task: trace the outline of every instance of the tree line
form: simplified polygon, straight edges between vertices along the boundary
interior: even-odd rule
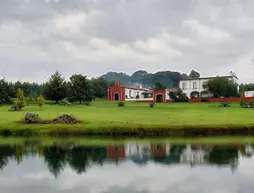
[[[63,77],[59,71],[55,71],[49,78],[46,82],[42,84],[25,82],[19,82],[21,81],[14,82],[8,81],[4,78],[0,80],[0,104],[13,104],[13,98],[17,98],[17,92],[20,88],[23,92],[27,102],[29,103],[35,102],[41,94],[46,100],[51,100],[57,103],[62,100],[66,99],[71,102],[77,102],[82,103],[86,101],[91,101],[97,98],[106,98],[107,94],[108,82],[102,77],[88,79],[87,76],[80,74],[74,74],[67,80]]]

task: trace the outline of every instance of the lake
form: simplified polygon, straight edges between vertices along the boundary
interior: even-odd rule
[[[69,140],[54,141],[49,143],[38,140],[18,140],[12,139],[1,143],[0,148],[0,193],[95,193],[187,193],[254,193],[254,143],[243,143],[239,142],[218,144],[194,143],[165,143],[153,141],[126,140],[116,143],[110,141],[103,143],[95,143],[84,144]]]

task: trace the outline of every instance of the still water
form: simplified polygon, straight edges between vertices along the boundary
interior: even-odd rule
[[[39,141],[25,141],[23,142],[0,145],[0,192],[5,193],[121,193],[233,193],[254,193],[254,161],[253,152],[254,144],[244,144],[238,143],[222,145],[218,144],[208,145],[202,144],[172,144],[164,143],[160,144],[149,142],[143,143],[126,141],[122,144],[82,145],[75,143],[53,143],[49,145],[45,145]]]

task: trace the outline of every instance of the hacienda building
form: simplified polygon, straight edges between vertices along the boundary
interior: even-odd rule
[[[208,81],[217,77],[201,77],[199,78],[192,78],[184,79],[179,82],[179,87],[182,91],[182,92],[186,94],[189,99],[198,98],[209,98],[213,95],[203,88],[203,84]],[[238,79],[236,75],[231,72],[229,76],[219,76],[225,78],[226,78],[233,81],[234,83],[238,83]]]
[[[211,98],[208,100],[212,100],[212,94],[208,91],[203,88],[203,84],[208,81],[217,77],[202,77],[198,78],[189,78],[180,80],[178,88],[168,89],[162,90],[158,90],[150,88],[144,88],[140,86],[139,87],[129,86],[123,86],[119,84],[119,81],[115,81],[114,85],[108,88],[108,100],[115,101],[128,101],[149,102],[172,102],[172,100],[169,95],[170,92],[178,92],[180,89],[190,100],[190,102],[197,102],[201,100],[201,98]],[[236,83],[238,83],[238,79],[236,75],[233,73],[231,71],[229,76],[219,76],[222,77],[227,78],[231,80]],[[233,100],[238,100],[238,97]]]

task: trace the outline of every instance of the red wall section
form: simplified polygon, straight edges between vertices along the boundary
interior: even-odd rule
[[[164,90],[154,90],[153,93],[153,98],[156,103],[156,96],[160,94],[163,95],[163,101],[166,102],[166,91]]]
[[[122,146],[118,147],[114,145],[109,145],[108,148],[108,157],[112,158],[113,159],[125,158],[125,146]]]
[[[240,101],[240,97],[231,97],[229,98],[208,98],[208,102],[224,102],[222,101],[231,102],[238,102]],[[201,102],[201,99],[199,98],[197,99],[190,99],[189,102]],[[248,101],[254,100],[254,97],[245,97],[245,100]]]
[[[190,99],[189,102],[201,102],[201,99],[199,98],[192,98],[194,99]]]
[[[166,146],[164,143],[161,148],[158,148],[156,144],[153,144],[152,147],[152,152],[155,157],[162,157],[166,156]]]
[[[108,100],[114,100],[114,96],[116,92],[117,93],[119,94],[119,100],[124,101],[125,99],[125,88],[121,86],[117,85],[115,85],[113,86],[108,88]]]
[[[211,102],[224,102],[222,101],[231,102],[237,102],[241,99],[238,97],[234,97],[230,98],[209,98],[208,101]]]

